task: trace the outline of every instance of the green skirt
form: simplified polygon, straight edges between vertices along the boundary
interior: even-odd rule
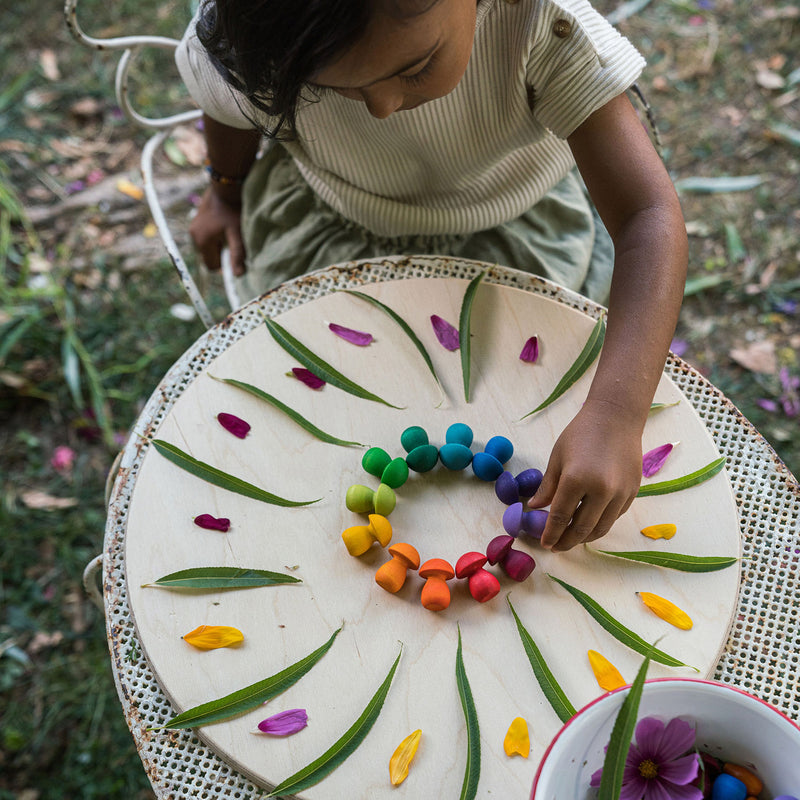
[[[255,164],[244,185],[242,227],[247,256],[247,272],[238,285],[241,298],[255,297],[293,277],[337,263],[392,255],[443,255],[495,263],[540,275],[605,305],[608,299],[613,263],[613,244],[590,200],[577,170],[572,171],[532,208],[519,217],[493,228],[467,234],[382,237],[347,219],[322,201],[310,188],[283,147],[274,143]]]

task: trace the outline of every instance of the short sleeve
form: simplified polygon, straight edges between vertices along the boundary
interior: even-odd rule
[[[532,99],[532,110],[536,119],[556,136],[566,138],[595,111],[628,89],[640,75],[646,63],[635,47],[584,0],[543,0],[538,5],[531,48],[526,71],[526,78]]]
[[[197,37],[195,29],[196,18],[191,22],[175,52],[176,65],[191,97],[205,113],[219,122],[235,128],[250,129],[256,127],[251,120],[257,118],[258,113],[244,97],[230,86],[217,70]]]

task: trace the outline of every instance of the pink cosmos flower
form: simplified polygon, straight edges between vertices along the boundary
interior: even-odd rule
[[[294,734],[306,727],[308,718],[305,709],[291,709],[286,711],[280,712],[260,722],[257,727],[260,732],[270,734],[274,736],[286,736]]]
[[[699,769],[698,755],[693,752],[686,754],[695,744],[695,731],[693,727],[681,719],[674,718],[666,725],[654,717],[645,717],[638,722],[635,731],[636,744],[631,744],[626,760],[619,800],[703,800],[703,795],[699,788],[689,785],[697,776]],[[599,787],[602,773],[600,768],[590,778],[590,786]]]

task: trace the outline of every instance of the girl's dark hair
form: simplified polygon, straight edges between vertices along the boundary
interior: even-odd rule
[[[244,95],[254,106],[269,115],[275,122],[263,133],[273,138],[296,138],[296,116],[298,104],[303,100],[314,100],[313,94],[303,95],[313,76],[356,42],[363,34],[376,8],[403,16],[413,16],[431,5],[431,0],[410,2],[413,9],[400,9],[400,0],[256,0],[204,0],[196,27],[198,39],[208,52],[216,68],[230,85]]]

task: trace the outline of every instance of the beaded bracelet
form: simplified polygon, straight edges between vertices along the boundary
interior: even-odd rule
[[[246,176],[238,177],[232,177],[224,175],[217,171],[211,164],[210,160],[207,157],[204,161],[204,167],[210,178],[214,182],[224,185],[242,185]]]

